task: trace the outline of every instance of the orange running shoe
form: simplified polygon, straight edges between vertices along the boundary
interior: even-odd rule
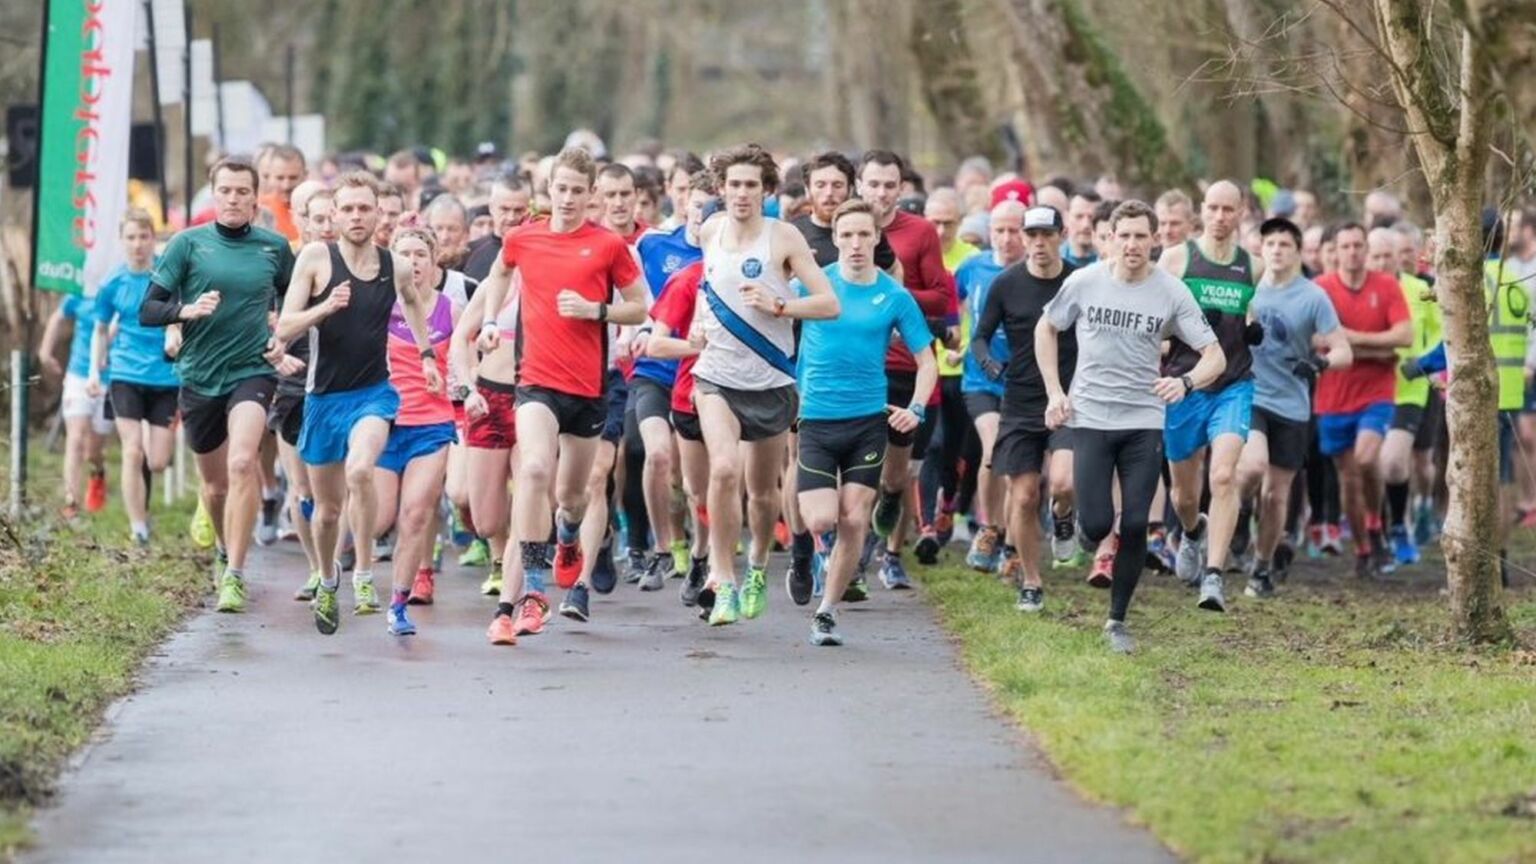
[[[545,622],[549,619],[551,607],[546,598],[539,592],[530,592],[525,595],[520,607],[515,626],[515,631],[517,636],[536,635],[543,631]]]
[[[412,605],[432,605],[434,601],[434,572],[429,568],[421,568],[417,573],[414,579],[407,602]]]
[[[88,480],[85,504],[87,512],[94,513],[100,512],[105,506],[107,501],[107,484],[105,471],[91,473]]]
[[[1112,573],[1115,555],[1118,548],[1118,534],[1111,539],[1108,551],[1096,555],[1093,565],[1087,579],[1089,585],[1096,588],[1109,588],[1112,584]]]
[[[785,521],[781,519],[776,522],[774,530],[774,539],[781,548],[788,549],[791,543],[791,539],[789,527]]]
[[[578,581],[583,565],[583,554],[578,541],[568,544],[561,544],[557,543],[554,567],[554,575],[557,586],[563,589],[569,589]]]
[[[517,640],[513,621],[511,615],[497,614],[488,629],[487,636],[492,645],[505,646],[513,646],[517,644]]]

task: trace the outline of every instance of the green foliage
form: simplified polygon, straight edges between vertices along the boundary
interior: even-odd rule
[[[1237,598],[1226,616],[1196,611],[1192,595],[1155,576],[1143,581],[1129,623],[1141,646],[1129,659],[1111,655],[1100,640],[1108,597],[1077,580],[1047,579],[1048,611],[1036,618],[1013,611],[1011,591],[988,577],[951,568],[928,571],[924,581],[950,630],[960,637],[967,663],[1073,784],[1090,797],[1125,808],[1180,854],[1197,861],[1329,861],[1460,862],[1529,860],[1536,850],[1536,738],[1529,718],[1536,703],[1536,653],[1468,650],[1445,642],[1446,612],[1433,591],[1350,585],[1306,587],[1293,578],[1276,600],[1264,604]],[[1510,603],[1518,627],[1536,628],[1536,599],[1528,591]]]

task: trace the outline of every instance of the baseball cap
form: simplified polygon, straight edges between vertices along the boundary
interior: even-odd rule
[[[1027,205],[1033,200],[1033,188],[1031,184],[1021,180],[1013,180],[998,185],[991,191],[991,208],[1005,201],[1014,200]]]
[[[1031,206],[1024,214],[1023,231],[1047,231],[1060,232],[1064,230],[1064,223],[1060,212],[1051,206]]]
[[[493,141],[482,141],[476,146],[475,156],[477,160],[488,161],[499,161],[500,157],[499,149]]]

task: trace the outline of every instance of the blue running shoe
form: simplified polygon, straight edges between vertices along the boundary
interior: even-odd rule
[[[1410,565],[1418,563],[1420,559],[1420,553],[1405,525],[1396,525],[1391,528],[1391,541],[1396,563],[1400,566]]]
[[[911,580],[905,569],[899,556],[888,554],[882,564],[880,571],[880,579],[885,588],[889,590],[911,590]]]
[[[590,579],[593,590],[600,594],[607,594],[613,591],[617,582],[616,568],[613,556],[613,544],[610,537],[597,550]]]
[[[881,551],[883,544],[882,539],[871,530],[866,536],[857,565],[856,574],[861,577],[866,575],[869,566],[877,551]]]
[[[415,624],[410,620],[407,614],[407,603],[391,603],[387,610],[386,620],[389,631],[392,635],[399,636],[415,635],[417,631]]]
[[[1415,509],[1413,539],[1416,545],[1421,547],[1429,545],[1437,535],[1438,531],[1435,522],[1434,506],[1431,501],[1425,499],[1420,501]]]

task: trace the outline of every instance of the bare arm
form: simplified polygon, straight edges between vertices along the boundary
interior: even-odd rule
[[[91,345],[91,358],[89,374],[89,383],[99,388],[101,376],[101,371],[105,365],[109,346],[112,339],[109,326],[106,322],[98,321],[94,327]]]
[[[805,319],[828,319],[837,317],[840,313],[840,304],[825,273],[818,267],[811,249],[800,232],[784,223],[775,223],[775,227],[780,229],[778,239],[785,243],[788,249],[786,260],[792,274],[801,281],[809,296],[795,298],[785,302],[781,314],[786,317]]]
[[[1176,277],[1182,278],[1188,263],[1188,248],[1183,244],[1173,247],[1164,249],[1156,264],[1158,268]]]
[[[38,353],[44,367],[54,374],[61,374],[62,368],[56,357],[56,347],[65,316],[61,307],[50,316],[46,324],[38,349]]]
[[[927,405],[938,382],[938,365],[933,349],[929,347],[920,352],[914,354],[917,364],[917,370],[912,403]]]
[[[513,268],[509,268],[504,262],[502,255],[498,254],[486,278],[482,280],[476,294],[476,298],[485,297],[480,312],[480,321],[476,323],[476,332],[479,338],[480,346],[483,350],[494,350],[499,341],[499,332],[496,328],[495,317],[505,304],[507,294],[510,289]]]
[[[280,343],[287,344],[338,310],[345,307],[349,297],[349,286],[345,283],[335,288],[325,302],[310,307],[315,285],[319,285],[322,265],[328,268],[329,254],[323,244],[308,244],[301,252],[296,263],[277,324],[275,337]]]
[[[1225,371],[1227,362],[1226,357],[1218,342],[1214,341],[1201,350],[1200,359],[1188,374],[1193,384],[1195,389],[1200,389],[1214,382]]]
[[[456,322],[449,350],[449,364],[459,382],[472,386],[475,376],[472,360],[476,357],[475,341],[480,329],[486,294],[483,290],[477,290],[461,314]]]
[[[1330,369],[1338,369],[1346,367],[1353,363],[1354,355],[1344,328],[1338,327],[1329,333],[1320,337],[1326,349],[1325,357]]]
[[[1065,396],[1061,385],[1058,364],[1059,347],[1058,342],[1059,331],[1053,326],[1047,316],[1042,315],[1036,326],[1034,338],[1034,346],[1037,364],[1049,399],[1054,399]]]

